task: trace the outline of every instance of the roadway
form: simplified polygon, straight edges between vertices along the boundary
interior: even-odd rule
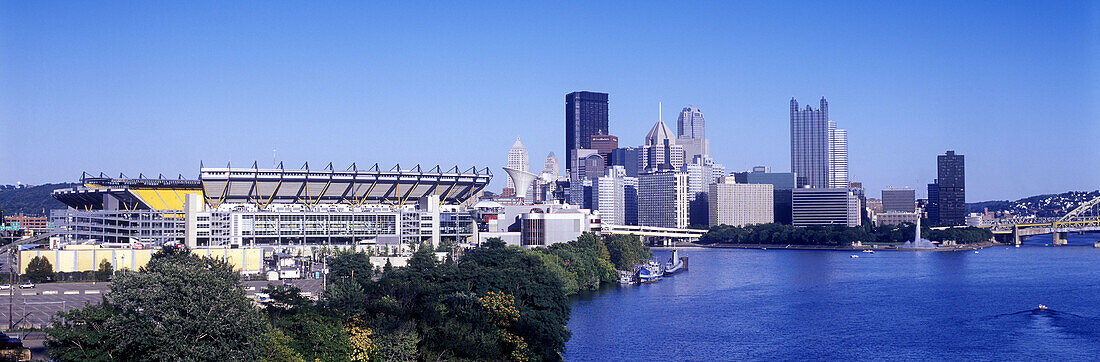
[[[6,304],[10,304],[13,313],[12,322],[17,328],[40,327],[48,325],[51,317],[64,310],[83,307],[86,305],[100,303],[103,297],[110,291],[111,283],[75,282],[77,283],[49,283],[39,284],[33,289],[20,289],[17,284],[12,290],[0,290],[0,324],[6,325],[8,321],[9,308]],[[323,282],[319,279],[297,279],[284,282],[301,288],[304,296],[320,296]],[[281,284],[285,281],[244,281],[246,295],[251,298],[255,298],[256,293],[262,293],[263,288],[270,284]]]

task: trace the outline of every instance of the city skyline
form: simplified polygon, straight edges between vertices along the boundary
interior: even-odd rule
[[[800,6],[788,16],[807,24],[787,30],[777,25],[789,22],[784,4],[699,4],[697,24],[673,30],[641,27],[637,15],[668,13],[664,5],[644,4],[600,26],[567,16],[574,5],[471,6],[467,11],[501,19],[507,24],[472,26],[449,11],[425,5],[413,12],[422,18],[408,19],[385,5],[369,9],[349,4],[313,9],[278,4],[246,17],[253,9],[240,5],[216,12],[201,5],[151,9],[106,5],[6,3],[0,17],[0,47],[21,50],[0,55],[0,129],[16,131],[0,134],[0,184],[76,181],[81,171],[193,175],[198,162],[246,164],[272,159],[272,147],[287,165],[322,162],[480,166],[499,170],[501,152],[519,135],[536,156],[563,149],[562,94],[586,90],[609,93],[609,134],[620,137],[620,147],[634,147],[653,123],[652,105],[660,100],[671,107],[662,116],[671,120],[681,106],[694,105],[706,114],[712,156],[736,172],[762,164],[782,173],[789,166],[787,100],[829,97],[832,117],[848,131],[850,180],[863,182],[869,194],[889,186],[908,186],[919,191],[937,174],[933,156],[951,149],[968,156],[967,200],[1014,199],[1037,194],[1094,189],[1100,182],[1100,159],[1064,156],[1099,154],[1097,117],[1096,28],[1088,25],[1097,5],[1083,2],[1048,6],[1041,4],[955,4],[894,10],[840,4]],[[699,39],[698,60],[686,61],[674,51],[682,39]],[[598,54],[588,68],[566,67],[564,59],[586,52]],[[849,19],[842,27],[815,27],[829,18]],[[501,190],[507,177],[496,171],[490,190]],[[641,51],[654,55],[641,61],[622,56]],[[1058,169],[1053,175],[1017,171],[1029,169]],[[489,31],[499,26],[517,30],[518,35]],[[413,20],[391,35],[392,23]],[[577,33],[594,33],[596,38],[577,40]],[[883,16],[902,11],[913,14],[902,18]],[[496,13],[522,14],[513,21]],[[1011,26],[1026,20],[1032,27]]]

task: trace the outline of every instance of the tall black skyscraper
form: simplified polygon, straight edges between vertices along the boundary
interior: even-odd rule
[[[576,149],[591,149],[591,135],[608,135],[608,93],[580,91],[566,94],[566,132],[565,136],[566,152],[566,170],[572,170],[576,157]]]
[[[939,205],[939,187],[938,183],[934,181],[934,182],[927,185],[928,198],[926,206],[924,211],[927,215],[928,223],[931,225],[938,225],[940,222]]]
[[[965,225],[966,210],[965,199],[965,177],[964,156],[955,154],[954,150],[948,150],[945,155],[937,156],[938,172],[937,187],[939,224],[947,226],[958,226]]]

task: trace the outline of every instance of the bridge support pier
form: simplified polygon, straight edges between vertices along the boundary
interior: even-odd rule
[[[1056,232],[1052,232],[1052,245],[1057,246],[1063,245],[1067,245],[1068,244],[1068,240],[1066,238],[1066,233],[1062,232],[1058,232],[1054,231]]]

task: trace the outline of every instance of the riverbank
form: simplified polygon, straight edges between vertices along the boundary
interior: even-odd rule
[[[800,250],[824,250],[847,251],[861,251],[865,250],[884,251],[972,251],[1000,245],[1008,245],[994,242],[987,242],[946,247],[926,248],[909,248],[894,246],[873,245],[855,246],[802,245],[780,244],[707,244],[684,242],[674,244],[678,247],[728,248],[739,249],[777,249]]]

